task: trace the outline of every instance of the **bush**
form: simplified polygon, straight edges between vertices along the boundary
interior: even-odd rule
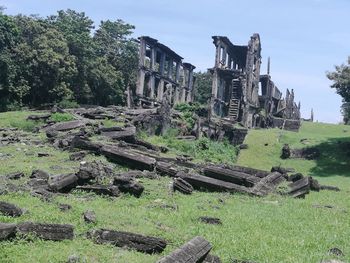
[[[58,106],[61,108],[78,108],[79,106],[79,105],[76,101],[69,99],[64,99],[58,103]]]
[[[61,122],[74,120],[74,118],[71,114],[67,113],[55,113],[53,114],[52,114],[50,119],[55,122]]]

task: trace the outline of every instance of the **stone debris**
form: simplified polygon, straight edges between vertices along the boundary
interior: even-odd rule
[[[88,223],[96,223],[96,221],[97,221],[95,212],[94,212],[90,210],[86,211],[83,214],[84,221]]]
[[[103,229],[99,229],[97,230],[93,230],[88,233],[88,237],[98,244],[109,244],[120,247],[124,247],[137,250],[137,251],[149,254],[160,253],[165,249],[167,243],[164,239],[153,237],[127,232],[111,230]]]
[[[0,202],[0,213],[4,215],[14,217],[18,217],[22,215],[23,214],[23,210],[15,205],[7,202],[1,201]]]
[[[194,190],[191,184],[190,184],[183,179],[179,177],[177,178],[175,178],[174,177],[172,186],[175,191],[178,191],[184,194],[191,194],[193,191]]]
[[[45,240],[59,241],[63,240],[68,239],[72,240],[74,236],[74,228],[72,225],[64,224],[48,224],[28,222],[23,222],[25,223],[19,223],[17,226],[17,233],[22,235],[33,234]]]
[[[214,256],[209,255],[209,253],[212,248],[211,244],[206,240],[202,237],[198,236],[185,243],[185,244],[168,255],[157,261],[157,263],[166,263],[185,262],[191,263],[212,262],[221,262],[219,258]]]
[[[207,224],[222,225],[222,223],[220,219],[221,218],[216,218],[212,217],[202,216],[203,217],[199,217],[199,220],[202,222]]]

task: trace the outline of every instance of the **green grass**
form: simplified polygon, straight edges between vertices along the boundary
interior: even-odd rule
[[[72,241],[52,242],[36,239],[32,241],[16,240],[9,242],[1,242],[0,255],[0,262],[66,262],[70,255],[75,254],[87,262],[133,262],[152,263],[197,235],[205,237],[213,246],[212,253],[220,256],[223,262],[230,262],[234,259],[242,259],[260,262],[306,263],[317,262],[330,257],[326,252],[333,247],[339,247],[346,256],[340,259],[345,262],[350,261],[350,223],[349,216],[350,206],[348,190],[350,186],[349,160],[345,154],[347,147],[336,147],[348,141],[349,133],[342,130],[350,129],[346,126],[315,123],[304,123],[300,133],[276,130],[251,130],[245,142],[250,146],[247,150],[242,150],[237,161],[239,164],[269,170],[274,165],[293,167],[298,171],[314,176],[323,183],[340,186],[341,192],[313,192],[304,199],[295,199],[273,195],[263,198],[255,198],[237,194],[195,192],[190,196],[169,192],[170,178],[163,177],[158,180],[140,179],[145,188],[145,193],[138,199],[127,194],[115,199],[75,191],[71,194],[57,197],[51,202],[44,202],[24,192],[0,195],[0,200],[8,201],[26,209],[27,213],[20,217],[13,218],[0,215],[0,222],[17,222],[30,221],[52,223],[69,223],[75,226],[75,237]],[[37,147],[15,144],[0,148],[0,153],[10,153],[12,157],[1,159],[0,174],[24,170],[27,177],[33,169],[41,168],[53,174],[68,173],[76,170],[80,163],[67,160],[69,153],[55,150],[49,145]],[[160,255],[149,255],[105,245],[97,245],[85,238],[85,232],[96,228],[106,228],[133,232],[165,238],[169,242],[166,250]],[[209,151],[203,156],[198,154],[198,142],[180,142],[170,137],[165,138],[159,137],[150,137],[149,141],[169,146],[171,154],[187,152],[194,155],[197,162],[207,159],[223,162],[234,162],[236,149],[223,143],[209,142]],[[281,148],[284,143],[290,143],[292,147],[305,147],[299,140],[304,138],[308,138],[311,144],[325,150],[318,161],[294,160],[283,160],[279,158]],[[17,113],[0,113],[0,127],[10,126],[10,119],[25,118],[29,113]],[[90,225],[83,222],[82,213],[88,209],[94,210],[97,216],[97,223]],[[224,224],[220,225],[209,225],[198,222],[198,216],[208,216],[219,217]],[[58,203],[70,204],[73,208],[65,212],[59,211]],[[37,158],[36,153],[40,151],[52,153],[51,157]],[[335,209],[313,208],[314,204],[323,205],[333,205]],[[106,162],[104,158],[90,155],[86,158],[90,160],[98,158]],[[164,205],[174,206],[178,209],[164,208]],[[40,133],[32,136],[44,138]],[[34,155],[26,155],[28,151]]]

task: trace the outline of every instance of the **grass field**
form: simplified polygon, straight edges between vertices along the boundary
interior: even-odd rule
[[[332,257],[326,254],[330,248],[339,247],[346,256],[338,259],[350,263],[350,197],[349,193],[350,183],[350,126],[315,123],[304,123],[299,133],[287,132],[276,129],[266,130],[251,130],[246,139],[249,148],[241,151],[237,159],[235,147],[222,149],[227,146],[210,142],[206,153],[197,153],[198,145],[183,146],[176,145],[168,138],[149,138],[151,141],[169,146],[174,153],[196,152],[196,161],[236,162],[241,165],[270,170],[272,166],[279,165],[295,168],[297,172],[313,176],[324,184],[339,186],[342,192],[313,192],[304,199],[295,199],[272,195],[265,198],[255,198],[237,194],[195,192],[190,196],[177,193],[170,195],[169,186],[171,179],[165,177],[158,180],[140,179],[146,190],[139,199],[128,195],[113,199],[75,191],[70,195],[56,197],[53,202],[44,202],[24,192],[0,195],[0,200],[11,202],[28,210],[23,216],[16,218],[0,216],[0,222],[17,222],[30,221],[50,223],[67,223],[75,225],[75,237],[73,241],[53,242],[39,240],[27,241],[18,239],[10,242],[0,242],[0,262],[66,262],[70,255],[76,254],[85,262],[151,263],[170,252],[196,235],[204,236],[213,246],[212,253],[220,256],[223,262],[230,262],[234,259],[249,260],[259,262],[307,263],[320,261]],[[33,169],[41,168],[53,174],[66,173],[77,170],[79,163],[68,160],[69,153],[56,150],[47,144],[43,146],[32,146],[20,144],[0,147],[0,174],[19,171],[23,171],[28,177]],[[169,242],[166,250],[160,255],[149,255],[105,245],[97,245],[85,238],[85,232],[96,228],[106,228],[133,232],[165,238]],[[302,147],[316,145],[322,150],[321,156],[317,161],[297,160],[283,160],[279,158],[281,148],[285,142],[294,147]],[[26,127],[25,118],[29,113],[0,113],[0,127]],[[209,225],[198,222],[198,216],[211,216],[218,217],[223,221],[223,225]],[[92,225],[83,222],[82,213],[88,209],[95,210],[97,217],[97,223]],[[58,207],[60,203],[70,204],[73,208],[65,212],[60,211]],[[37,153],[42,151],[51,153],[51,157],[37,158]],[[41,140],[45,137],[42,133],[29,134]],[[315,208],[314,205],[331,205],[335,208]],[[88,159],[98,158],[106,162],[103,158],[90,155]],[[219,148],[223,156],[215,155]],[[308,139],[303,141],[308,145],[301,144],[300,139]],[[116,166],[115,170],[124,168]],[[230,157],[225,154],[227,149]]]

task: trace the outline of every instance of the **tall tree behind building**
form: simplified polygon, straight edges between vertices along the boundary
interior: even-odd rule
[[[212,75],[208,72],[198,72],[193,74],[196,79],[194,88],[195,90],[195,101],[198,102],[202,104],[207,104],[209,99],[211,98],[212,82]]]

